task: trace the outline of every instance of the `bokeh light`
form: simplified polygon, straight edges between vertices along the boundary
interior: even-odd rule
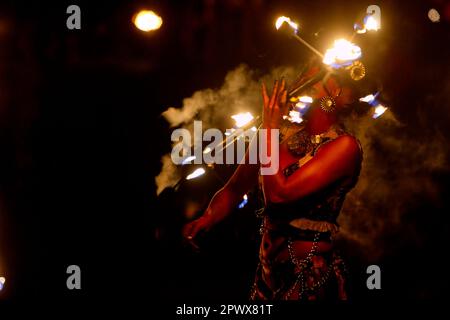
[[[433,8],[428,11],[428,17],[431,21],[435,23],[440,21],[440,15],[438,11],[435,9]]]
[[[133,19],[133,22],[138,29],[142,31],[147,32],[156,30],[160,28],[163,22],[162,18],[154,12],[150,10],[142,10],[136,14]]]

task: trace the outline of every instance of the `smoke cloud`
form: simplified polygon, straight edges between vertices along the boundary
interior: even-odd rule
[[[440,203],[439,190],[431,173],[446,170],[448,155],[445,138],[438,133],[432,132],[420,139],[409,137],[407,127],[395,119],[395,115],[388,110],[382,117],[376,120],[365,118],[358,121],[348,121],[346,128],[359,139],[363,149],[364,156],[361,174],[356,187],[348,194],[338,222],[341,226],[340,237],[353,245],[358,245],[367,260],[377,260],[381,255],[398,250],[406,242],[422,241],[418,235],[417,217],[410,217],[416,207],[425,202]],[[390,239],[397,239],[396,241],[387,243]]]
[[[292,80],[297,75],[298,70],[291,67],[279,67],[272,70],[269,74],[263,75],[259,75],[257,71],[252,70],[246,65],[242,64],[227,74],[223,84],[219,89],[206,89],[195,92],[192,96],[183,100],[183,106],[180,108],[170,107],[161,114],[167,120],[171,127],[180,127],[188,129],[193,135],[193,121],[198,120],[202,121],[203,129],[216,128],[223,130],[230,128],[232,124],[230,116],[237,113],[250,111],[253,115],[260,115],[262,106],[261,89],[261,84],[263,81],[268,84],[272,83],[276,79],[283,77],[288,81]],[[155,179],[157,187],[157,194],[161,193],[166,187],[174,186],[181,177],[178,167],[170,163],[170,154],[167,154],[162,157],[161,161],[163,165],[160,173]],[[231,125],[226,127],[226,123]]]
[[[173,163],[171,159],[170,154],[167,154],[162,156],[161,160],[162,166],[161,172],[155,178],[155,182],[157,186],[157,192],[158,196],[166,187],[174,187],[175,185],[181,177],[180,177],[177,166]]]

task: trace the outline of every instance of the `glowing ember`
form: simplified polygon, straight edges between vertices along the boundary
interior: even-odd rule
[[[288,23],[292,29],[293,28],[297,33],[298,29],[298,25],[289,18],[290,17],[280,16],[276,21],[275,25],[277,30],[284,24],[282,23]]]
[[[204,174],[205,172],[206,171],[202,168],[199,168],[197,169],[186,177],[186,180],[189,180],[194,179]]]
[[[196,159],[196,157],[194,156],[189,156],[187,157],[183,160],[181,164],[183,165],[187,164]]]
[[[361,49],[357,46],[350,42],[344,39],[339,39],[334,41],[334,46],[326,51],[322,62],[335,68],[339,68],[339,67],[351,64],[351,62],[361,57]]]
[[[311,103],[313,102],[313,98],[309,96],[301,96],[299,99],[300,102],[307,103]]]
[[[161,26],[163,22],[162,18],[155,13],[155,12],[148,10],[142,10],[134,17],[133,21],[135,25],[138,29],[142,31],[147,32],[159,29]]]
[[[381,116],[388,108],[384,107],[383,105],[379,104],[374,110],[373,119],[375,119]]]
[[[252,121],[254,117],[253,117],[251,113],[247,112],[246,113],[242,113],[231,116],[235,121],[236,123],[236,127],[240,128],[241,127],[245,126],[247,124],[251,121]]]

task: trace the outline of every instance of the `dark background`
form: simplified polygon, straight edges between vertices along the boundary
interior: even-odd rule
[[[183,99],[198,89],[220,87],[227,72],[243,62],[263,72],[281,64],[298,63],[304,55],[303,49],[279,37],[273,27],[274,18],[281,13],[298,17],[310,33],[343,21],[349,23],[370,4],[380,4],[387,35],[383,39],[393,55],[379,63],[380,73],[393,111],[406,126],[411,138],[424,134],[423,128],[435,128],[448,140],[450,124],[448,58],[450,7],[447,1],[266,1],[262,0],[242,1],[140,1],[0,2],[0,269],[8,280],[0,298],[9,300],[61,298],[71,299],[132,298],[189,301],[220,301],[246,298],[256,264],[258,226],[250,204],[239,217],[235,215],[206,240],[202,254],[195,254],[183,247],[178,230],[185,221],[180,213],[186,196],[212,195],[221,182],[207,177],[195,185],[184,184],[176,194],[169,189],[157,199],[154,178],[160,170],[160,156],[170,151],[170,128],[160,115],[168,106],[180,106]],[[356,301],[390,300],[395,299],[433,300],[446,298],[449,281],[443,264],[449,238],[448,203],[424,202],[409,217],[424,239],[418,247],[414,239],[400,250],[381,257],[383,291],[369,292],[365,287],[364,261],[354,262]],[[148,34],[137,30],[131,22],[131,16],[141,8],[151,8],[164,18],[162,29]],[[82,272],[82,291],[66,290],[66,267],[72,264],[80,265]],[[66,9],[71,3],[81,6],[81,30],[68,30]],[[430,172],[443,199],[448,199],[448,172]],[[432,23],[426,16],[432,6],[441,13],[441,23]],[[222,171],[225,178],[232,168]],[[427,117],[417,116],[426,111]]]

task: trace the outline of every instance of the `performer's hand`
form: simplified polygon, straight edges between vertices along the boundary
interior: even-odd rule
[[[209,230],[212,226],[211,220],[206,217],[207,216],[203,216],[185,225],[182,232],[184,238],[190,246],[191,245],[197,252],[199,249],[199,247],[196,241],[196,237],[200,234],[209,231]]]
[[[264,82],[262,85],[263,105],[263,117],[262,128],[268,129],[273,128],[279,128],[283,117],[287,112],[287,91],[285,87],[285,81],[284,78],[281,82],[281,84],[279,80],[275,81],[273,91],[270,99]]]

